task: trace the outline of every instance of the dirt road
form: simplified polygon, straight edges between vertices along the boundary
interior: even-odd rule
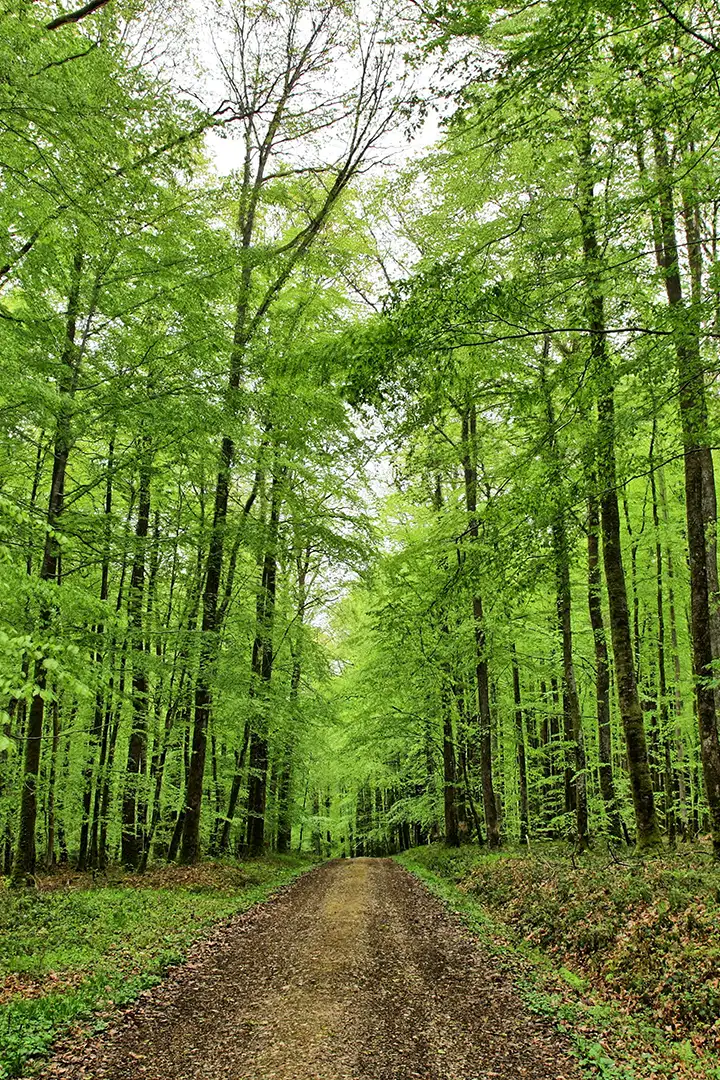
[[[498,968],[454,918],[407,872],[390,860],[359,859],[329,863],[309,873],[274,900],[233,921],[202,946],[160,986],[146,993],[111,1029],[78,1046],[64,1048],[41,1075],[70,1080],[328,1080],[575,1080],[579,1075],[560,1037],[529,1015]]]

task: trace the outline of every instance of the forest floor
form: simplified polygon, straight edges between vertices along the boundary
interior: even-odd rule
[[[191,946],[211,933],[215,925],[241,913],[310,868],[316,860],[303,856],[270,856],[244,863],[205,863],[196,867],[167,866],[132,875],[115,866],[103,874],[82,874],[63,866],[38,876],[36,889],[17,890],[0,887],[0,1080],[21,1075],[35,1067],[60,1035],[79,1022],[101,1029],[118,1010],[164,978],[170,966],[182,962]]]
[[[470,845],[455,850],[438,845],[414,849],[399,858],[445,903],[455,911],[505,970],[511,973],[524,1001],[533,1011],[550,1016],[567,1034],[588,1076],[615,1080],[720,1080],[720,871],[707,844],[687,844],[646,858],[610,850],[599,844],[579,859],[565,843],[535,843],[531,847],[490,854]]]
[[[146,991],[100,1033],[69,1035],[40,1074],[48,1080],[309,1080],[578,1080],[580,1073],[564,1039],[547,1020],[534,1016],[517,995],[510,975],[417,879],[391,859],[336,860],[316,868],[268,901],[216,928],[163,983]]]

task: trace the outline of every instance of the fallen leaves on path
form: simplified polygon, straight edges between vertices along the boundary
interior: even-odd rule
[[[525,1010],[506,976],[457,920],[412,876],[391,860],[358,859],[327,864],[308,874],[271,901],[225,924],[192,952],[188,962],[172,970],[167,981],[144,995],[105,1031],[80,1041],[68,1039],[41,1075],[51,1080],[296,1080],[578,1080],[579,1075],[561,1036]]]

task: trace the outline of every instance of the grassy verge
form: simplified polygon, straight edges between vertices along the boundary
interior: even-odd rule
[[[37,891],[0,890],[0,1078],[17,1077],[36,1059],[45,1055],[55,1039],[75,1022],[94,1017],[97,1026],[113,1007],[127,1003],[161,980],[170,965],[181,962],[190,946],[205,935],[214,924],[242,912],[310,867],[309,860],[296,856],[266,858],[238,865],[206,864],[197,868],[170,868],[141,875],[117,875],[94,882],[88,875],[58,874],[40,881]]]
[[[720,940],[720,874],[701,852],[643,860],[625,859],[619,862],[597,855],[575,862],[555,849],[487,855],[469,847],[454,852],[437,846],[407,852],[398,859],[457,913],[510,973],[529,1007],[550,1017],[568,1035],[588,1076],[612,1080],[720,1080],[720,1025],[718,1003]]]

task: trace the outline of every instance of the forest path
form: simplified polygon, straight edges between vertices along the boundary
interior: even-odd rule
[[[580,1076],[560,1037],[527,1012],[501,970],[457,920],[411,875],[390,859],[335,860],[312,871],[270,901],[225,925],[159,986],[145,993],[112,1027],[79,1046],[68,1041],[42,1073],[44,1077],[150,1080],[422,1080],[576,1080]]]

